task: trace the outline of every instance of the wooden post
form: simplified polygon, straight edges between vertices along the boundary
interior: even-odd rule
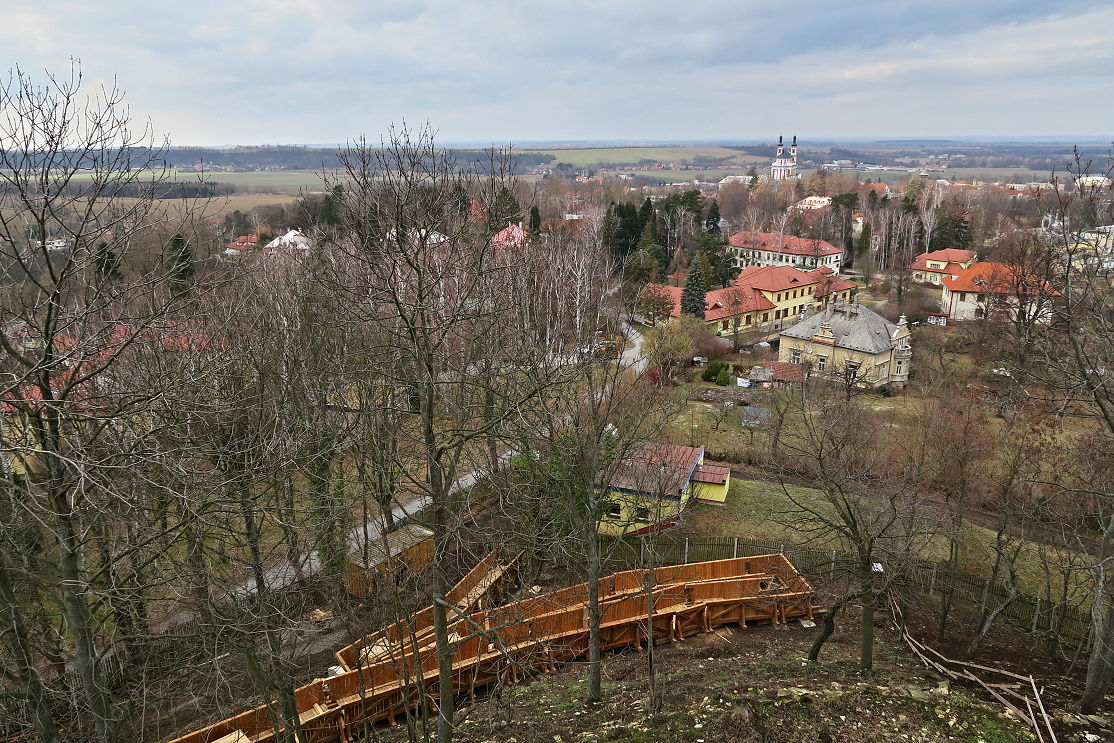
[[[733,559],[738,559],[738,547],[739,541],[738,537],[734,537],[734,546]]]
[[[1030,631],[1031,634],[1035,634],[1037,629],[1039,613],[1040,609],[1040,599],[1039,596],[1036,600],[1033,616],[1032,625]]]
[[[684,549],[683,564],[688,564],[689,546],[689,539],[687,536],[685,539]]]
[[[929,594],[930,596],[934,595],[934,589],[937,575],[937,571],[938,563],[933,563],[932,573],[930,581]]]

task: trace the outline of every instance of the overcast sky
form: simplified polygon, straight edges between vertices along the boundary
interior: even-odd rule
[[[66,2],[2,0],[6,32],[0,60],[29,72],[68,70],[70,57],[80,58],[87,82],[119,81],[137,118],[148,118],[176,144],[336,143],[362,135],[377,140],[391,122],[432,123],[441,142],[514,143],[551,140],[770,140],[779,134],[819,139],[827,137],[1060,136],[1108,137],[1114,128],[1114,4],[1109,0],[858,0],[695,2],[644,0],[231,0]]]

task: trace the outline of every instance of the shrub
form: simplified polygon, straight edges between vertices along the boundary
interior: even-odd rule
[[[727,368],[722,368],[715,379],[715,383],[719,386],[723,387],[728,386],[731,378]]]
[[[703,371],[701,377],[703,381],[708,382],[716,381],[721,371],[727,367],[727,363],[720,361],[711,361]]]

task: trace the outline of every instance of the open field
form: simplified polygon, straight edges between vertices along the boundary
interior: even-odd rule
[[[633,165],[645,161],[660,163],[678,163],[687,162],[699,157],[726,158],[724,164],[736,165],[744,167],[752,163],[767,162],[766,158],[750,156],[741,151],[723,147],[617,147],[611,148],[559,149],[524,149],[523,152],[533,152],[552,155],[557,158],[551,165],[565,163],[575,166],[584,166],[598,164]]]

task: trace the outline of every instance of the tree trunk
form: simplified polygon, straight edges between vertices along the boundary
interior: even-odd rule
[[[872,566],[869,559],[863,569],[864,572],[861,585],[862,615],[860,662],[859,666],[861,670],[871,670],[873,665],[874,620],[876,597],[873,582]]]
[[[32,647],[12,587],[5,558],[0,553],[0,619],[5,627],[4,634],[9,636],[8,644],[17,664],[15,671],[19,687],[30,705],[36,733],[43,743],[53,743],[58,740],[58,726],[51,711],[47,691],[36,669],[32,653]]]
[[[586,701],[590,704],[602,703],[602,682],[601,625],[601,615],[599,601],[599,583],[601,568],[599,541],[594,518],[586,528],[591,530],[587,539],[588,599],[589,644],[589,683]]]
[[[836,616],[844,607],[848,603],[862,595],[857,591],[840,597],[829,609],[825,614],[821,631],[814,640],[807,656],[807,661],[816,662],[823,646],[834,632]]]

